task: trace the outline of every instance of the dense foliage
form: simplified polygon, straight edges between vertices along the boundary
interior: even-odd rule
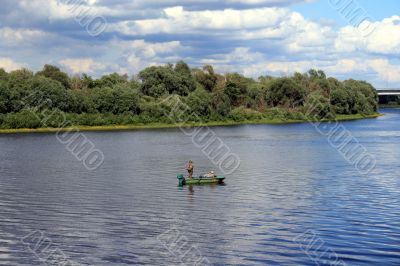
[[[333,117],[337,114],[370,114],[377,111],[377,95],[375,90],[368,82],[352,80],[340,81],[333,78],[327,78],[322,70],[310,70],[307,74],[296,73],[291,77],[280,77],[262,76],[256,80],[237,73],[217,74],[209,64],[200,69],[191,69],[185,62],[181,61],[174,65],[156,66],[149,67],[140,72],[136,79],[129,79],[127,75],[114,73],[95,79],[85,74],[71,77],[55,66],[45,65],[42,71],[35,73],[25,68],[8,73],[0,68],[0,128],[15,128],[60,127],[66,121],[73,125],[105,125],[150,123],[154,122],[171,123],[175,122],[168,113],[176,100],[184,104],[191,109],[180,110],[187,116],[186,121],[211,121],[228,120],[241,121],[263,119],[288,119],[303,120],[309,117],[321,119]]]

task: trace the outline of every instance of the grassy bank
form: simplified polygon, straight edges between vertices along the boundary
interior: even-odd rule
[[[0,134],[29,133],[44,133],[64,131],[122,131],[129,130],[152,129],[175,128],[179,127],[218,126],[250,125],[251,124],[280,124],[303,123],[308,122],[304,120],[278,119],[261,119],[255,120],[235,121],[231,120],[225,121],[214,121],[203,123],[194,122],[192,123],[179,124],[157,123],[140,124],[122,125],[89,126],[81,126],[79,125],[71,127],[61,128],[39,128],[31,129],[27,128],[11,129],[0,129]],[[359,114],[353,115],[339,115],[334,119],[337,121],[349,121],[353,120],[377,118],[382,115],[378,113],[369,115],[363,115]],[[323,122],[329,122],[329,120],[323,120]]]
[[[381,104],[380,103],[379,108],[400,108],[400,104]]]

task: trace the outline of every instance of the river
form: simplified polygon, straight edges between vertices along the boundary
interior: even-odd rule
[[[226,127],[216,127],[212,129],[240,159],[240,167],[233,173],[227,175],[225,185],[185,187],[179,188],[176,175],[184,172],[185,162],[190,159],[194,161],[195,175],[210,170],[220,171],[192,142],[191,138],[178,129],[111,132],[84,132],[85,136],[104,154],[104,163],[97,169],[89,172],[53,134],[0,135],[0,265],[61,265],[63,260],[71,265],[178,265],[184,263],[191,266],[196,259],[206,265],[400,265],[400,110],[383,109],[385,116],[375,119],[346,122],[340,123],[368,153],[376,159],[376,166],[364,175],[335,148],[330,145],[326,135],[321,135],[312,124],[270,125],[250,125]]]

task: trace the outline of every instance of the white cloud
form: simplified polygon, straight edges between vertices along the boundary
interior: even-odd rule
[[[181,43],[178,41],[167,42],[157,43],[152,43],[146,42],[143,40],[136,40],[134,41],[126,43],[128,44],[127,48],[130,48],[135,53],[141,54],[144,58],[150,58],[162,55],[174,53],[178,51],[178,49],[182,48]]]
[[[329,27],[307,20],[300,14],[296,12],[292,12],[285,8],[257,8],[241,10],[228,9],[222,10],[215,10],[189,11],[180,6],[164,9],[164,17],[160,18],[120,22],[109,27],[109,31],[115,31],[130,35],[167,34],[199,34],[211,36],[218,39],[250,41],[251,40],[271,40],[272,44],[277,44],[281,47],[292,53],[297,53],[309,50],[313,52],[319,49],[322,53],[328,46],[333,47],[335,41],[336,33]]]
[[[341,77],[364,77],[372,82],[399,82],[400,26],[400,16],[395,16],[371,23],[375,30],[365,38],[354,26],[347,26],[337,29],[331,24],[309,20],[299,13],[283,7],[293,3],[310,1],[304,0],[189,0],[128,0],[81,0],[81,8],[89,9],[94,14],[105,15],[109,20],[108,33],[98,38],[89,38],[84,28],[78,27],[73,19],[79,9],[72,6],[79,0],[21,0],[9,5],[15,7],[12,12],[0,18],[4,26],[0,30],[2,64],[9,69],[20,68],[18,61],[29,63],[33,68],[40,69],[43,62],[58,62],[64,66],[72,73],[88,72],[97,76],[111,71],[135,73],[148,66],[175,62],[182,59],[195,66],[203,64],[214,64],[219,71],[235,71],[256,77],[262,74],[290,74],[296,71],[303,72],[311,68],[321,68],[331,75],[337,75]],[[128,35],[121,38],[120,33]],[[14,60],[8,58],[11,53]]]
[[[366,49],[371,52],[381,53],[386,54],[400,54],[400,16],[393,16],[393,17],[382,20],[384,21],[374,23],[375,29],[372,34],[367,37],[367,45]]]
[[[15,70],[20,69],[26,66],[23,64],[18,63],[13,60],[14,59],[8,58],[3,58],[5,57],[1,58],[0,59],[0,68],[2,68],[8,72]]]
[[[201,59],[200,62],[202,64],[212,64],[217,65],[217,64],[221,65],[232,64],[236,63],[237,64],[246,64],[261,60],[265,56],[261,53],[255,52],[251,52],[249,48],[245,47],[236,47],[231,53],[225,54],[218,54],[214,55],[210,58],[205,59]]]
[[[185,33],[206,32],[211,29],[216,30],[231,30],[254,29],[265,27],[270,27],[275,25],[290,12],[282,8],[260,8],[241,10],[230,9],[218,10],[186,11],[182,6],[178,6],[164,9],[164,18],[149,19],[130,21],[124,21],[110,26],[110,30],[121,32],[125,34],[138,35],[143,35],[161,33]]]
[[[399,72],[400,65],[390,63],[388,59],[383,58],[369,59],[362,59],[359,58],[355,59],[343,59],[337,60],[335,64],[332,65],[325,68],[328,71],[334,74],[359,73],[365,72],[366,74],[371,72],[376,74],[377,78],[385,82],[400,82],[400,70]]]
[[[336,42],[336,47],[339,52],[348,52],[361,51],[367,53],[394,54],[400,54],[400,16],[394,16],[373,23],[371,26],[374,30],[369,35],[364,37],[358,30],[357,28],[350,26],[343,27],[339,32]]]
[[[266,62],[262,62],[250,65],[243,68],[243,74],[248,76],[257,77],[263,75],[277,74],[280,75],[290,75],[296,72],[304,72],[311,68],[315,67],[315,62],[311,61],[304,60],[300,61],[272,61],[266,60]]]
[[[127,65],[125,67],[121,66],[123,68],[127,69],[131,72],[137,73],[139,71],[148,66],[162,64],[168,62],[174,62],[180,59],[179,53],[188,49],[188,47],[182,46],[179,41],[161,42],[147,42],[143,40],[125,41],[115,40],[110,44],[113,50],[119,51],[119,54],[125,59],[124,63]]]
[[[32,14],[43,18],[47,18],[51,20],[62,20],[87,16],[116,16],[126,14],[128,10],[122,9],[118,9],[110,7],[96,5],[97,1],[95,0],[66,0],[62,1],[58,0],[20,0],[19,5],[22,10],[25,10],[28,14]]]
[[[105,66],[102,64],[94,61],[93,59],[89,58],[69,58],[61,60],[58,62],[65,67],[70,71],[75,74],[80,73],[91,73],[95,72],[99,70],[104,70]]]
[[[92,74],[110,72],[126,73],[129,74],[136,73],[148,66],[163,64],[167,62],[175,62],[180,59],[178,53],[187,48],[178,41],[164,42],[157,43],[155,42],[147,42],[143,40],[126,41],[116,40],[112,40],[111,42],[104,44],[109,50],[114,52],[114,54],[105,54],[104,57],[100,57],[95,60],[92,58],[67,58],[57,61],[70,72],[75,74],[80,73],[88,73]],[[109,57],[114,58],[119,58],[112,62],[111,63]]]
[[[390,63],[389,60],[385,59],[374,59],[368,61],[368,65],[378,73],[380,79],[387,82],[400,82],[400,73],[399,68],[400,70],[400,65],[395,65]]]
[[[400,71],[398,71],[400,65],[391,63],[386,59],[382,58],[365,60],[357,58],[358,59],[340,59],[329,61],[314,59],[316,60],[284,61],[277,61],[261,60],[241,68],[241,72],[245,75],[255,77],[262,75],[291,75],[295,72],[303,73],[312,68],[323,69],[329,76],[346,76],[350,78],[355,74],[366,74],[366,73],[375,75],[374,81],[388,82],[391,83],[400,82]],[[233,65],[225,64],[220,67],[220,70],[229,71],[239,71]]]
[[[0,33],[1,45],[12,46],[19,44],[24,44],[29,43],[33,41],[48,37],[50,35],[49,34],[40,30],[32,29],[14,29],[7,27],[3,27],[5,28],[0,28]]]

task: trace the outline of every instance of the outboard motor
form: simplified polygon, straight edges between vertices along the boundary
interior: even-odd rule
[[[177,179],[179,180],[179,186],[181,186],[185,185],[185,179],[183,175],[181,174],[179,175],[177,175]]]

